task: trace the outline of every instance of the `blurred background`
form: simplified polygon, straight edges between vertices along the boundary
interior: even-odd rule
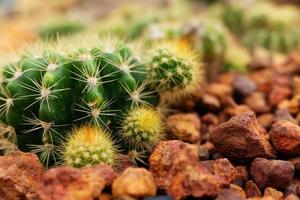
[[[49,0],[45,1],[39,0],[0,0],[1,13],[0,24],[1,33],[0,42],[0,52],[14,51],[21,47],[24,43],[29,44],[40,40],[45,41],[53,41],[59,38],[82,32],[91,32],[101,35],[113,35],[129,41],[138,41],[144,43],[150,43],[157,40],[172,40],[183,39],[188,40],[193,47],[201,56],[202,61],[209,64],[211,72],[208,73],[208,79],[213,79],[218,70],[227,71],[247,71],[249,65],[256,66],[265,65],[279,60],[300,48],[300,23],[299,0],[207,0]]]

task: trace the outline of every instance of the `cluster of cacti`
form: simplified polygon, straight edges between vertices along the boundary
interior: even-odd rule
[[[63,160],[67,165],[78,167],[99,163],[106,163],[113,164],[118,152],[135,151],[140,152],[145,151],[149,152],[160,140],[164,139],[164,126],[162,115],[153,107],[159,103],[159,94],[167,92],[173,93],[172,100],[173,96],[189,94],[198,84],[201,79],[201,68],[188,52],[184,53],[183,45],[172,43],[162,44],[153,49],[149,63],[143,62],[122,42],[110,40],[100,40],[96,36],[89,42],[82,40],[80,35],[77,40],[66,39],[59,41],[51,47],[46,46],[38,53],[34,52],[23,54],[18,62],[10,63],[4,67],[2,72],[3,80],[1,84],[0,98],[1,136],[16,143],[20,150],[36,152],[46,165],[58,163]]]

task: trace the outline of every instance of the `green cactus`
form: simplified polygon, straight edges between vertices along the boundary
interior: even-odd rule
[[[187,45],[184,41],[175,41],[171,42],[160,43],[153,48],[150,54],[149,69],[150,79],[149,77],[150,86],[154,89],[158,90],[158,92],[163,94],[166,98],[171,101],[176,100],[188,95],[197,88],[203,79],[202,73],[203,69],[199,63],[196,55]]]
[[[164,131],[164,125],[162,117],[160,113],[149,107],[137,107],[130,110],[125,117],[122,123],[120,132],[120,136],[126,143],[127,148],[132,148],[139,151],[147,150],[150,151],[162,140],[165,138]]]
[[[78,128],[74,128],[67,139],[62,150],[63,154],[63,158],[66,165],[79,168],[80,167],[90,166],[96,164],[109,164],[115,166],[117,161],[117,148],[108,133],[103,130],[97,126],[84,125]]]
[[[204,28],[200,33],[200,38],[197,42],[197,47],[200,51],[204,60],[209,61],[223,57],[226,51],[227,44],[225,32],[224,28],[220,25],[216,25],[215,23],[207,23]]]
[[[246,26],[245,19],[245,10],[241,5],[237,4],[228,4],[230,5],[226,5],[223,11],[222,15],[222,19],[224,23],[234,34],[239,35],[243,34],[245,30],[245,24]]]

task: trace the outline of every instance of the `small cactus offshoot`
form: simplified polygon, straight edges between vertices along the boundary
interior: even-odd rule
[[[75,167],[79,167],[90,166],[96,164],[107,164],[114,165],[116,161],[117,157],[117,149],[113,141],[109,135],[109,133],[103,130],[97,126],[83,125],[78,128],[74,128],[69,135],[62,151],[63,153],[64,162],[69,166]]]
[[[171,101],[175,99],[179,99],[183,97],[187,96],[196,89],[203,80],[203,73],[202,75],[203,67],[199,63],[197,55],[189,47],[186,42],[182,41],[174,41],[170,42],[163,42],[156,45],[152,50],[150,54],[149,69],[150,78],[149,79],[150,85],[153,89],[157,89],[161,93],[166,96]]]
[[[151,151],[159,142],[165,138],[164,131],[164,123],[161,114],[152,108],[148,107],[136,107],[128,112],[123,121],[120,135],[126,143],[129,146],[137,150],[146,150]]]

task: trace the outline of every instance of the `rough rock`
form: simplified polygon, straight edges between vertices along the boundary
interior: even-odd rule
[[[133,197],[134,198],[141,198],[149,196],[155,196],[156,194],[157,189],[153,176],[150,172],[143,168],[128,168],[113,182],[112,187],[112,193],[114,198],[117,199],[121,199]]]
[[[247,197],[247,198],[256,197],[261,197],[262,195],[257,185],[251,180],[250,180],[248,181],[247,181],[246,185],[245,190]]]
[[[149,159],[150,170],[153,174],[156,184],[159,188],[164,190],[176,200],[191,196],[199,198],[205,196],[215,197],[226,185],[224,179],[218,176],[211,174],[208,169],[199,163],[199,153],[197,147],[177,140],[172,141],[164,141],[160,142],[151,155]]]
[[[176,174],[179,169],[184,169],[185,165],[198,163],[199,159],[199,151],[198,146],[185,143],[179,140],[173,140],[169,141],[163,141],[159,143],[151,155],[149,159],[150,170],[153,174],[157,186],[162,189],[167,189],[170,184],[172,177]]]
[[[286,120],[278,120],[272,125],[270,133],[269,133],[274,147],[277,151],[282,153],[288,156],[291,156],[300,155],[300,127]]]
[[[275,157],[275,152],[272,147],[269,141],[265,130],[259,125],[253,112],[247,112],[232,118],[227,122],[221,124],[212,130],[211,136],[211,140],[214,144],[218,152],[222,153],[226,157],[237,159],[246,159],[260,157]]]
[[[177,114],[169,116],[167,119],[167,125],[170,132],[171,137],[175,139],[178,139],[183,141],[192,143],[196,143],[200,141],[200,135],[201,123],[200,118],[197,113],[190,113],[186,114],[180,113],[182,114]]]
[[[251,164],[251,174],[255,183],[257,184],[259,188],[263,189],[267,187],[272,187],[276,189],[282,189],[288,187],[291,182],[292,181],[295,169],[293,164],[287,161],[277,160],[270,160],[262,158],[256,158]]]
[[[39,190],[40,198],[43,200],[58,200],[56,199],[65,200],[92,200],[95,198],[100,196],[101,192],[106,186],[110,185],[117,175],[115,171],[111,167],[107,165],[100,165],[88,168],[78,169],[67,167],[59,167],[51,169],[43,175],[42,182]]]
[[[14,152],[9,155],[0,157],[0,200],[27,200],[38,199],[37,190],[41,180],[43,168],[36,155],[31,153]]]

